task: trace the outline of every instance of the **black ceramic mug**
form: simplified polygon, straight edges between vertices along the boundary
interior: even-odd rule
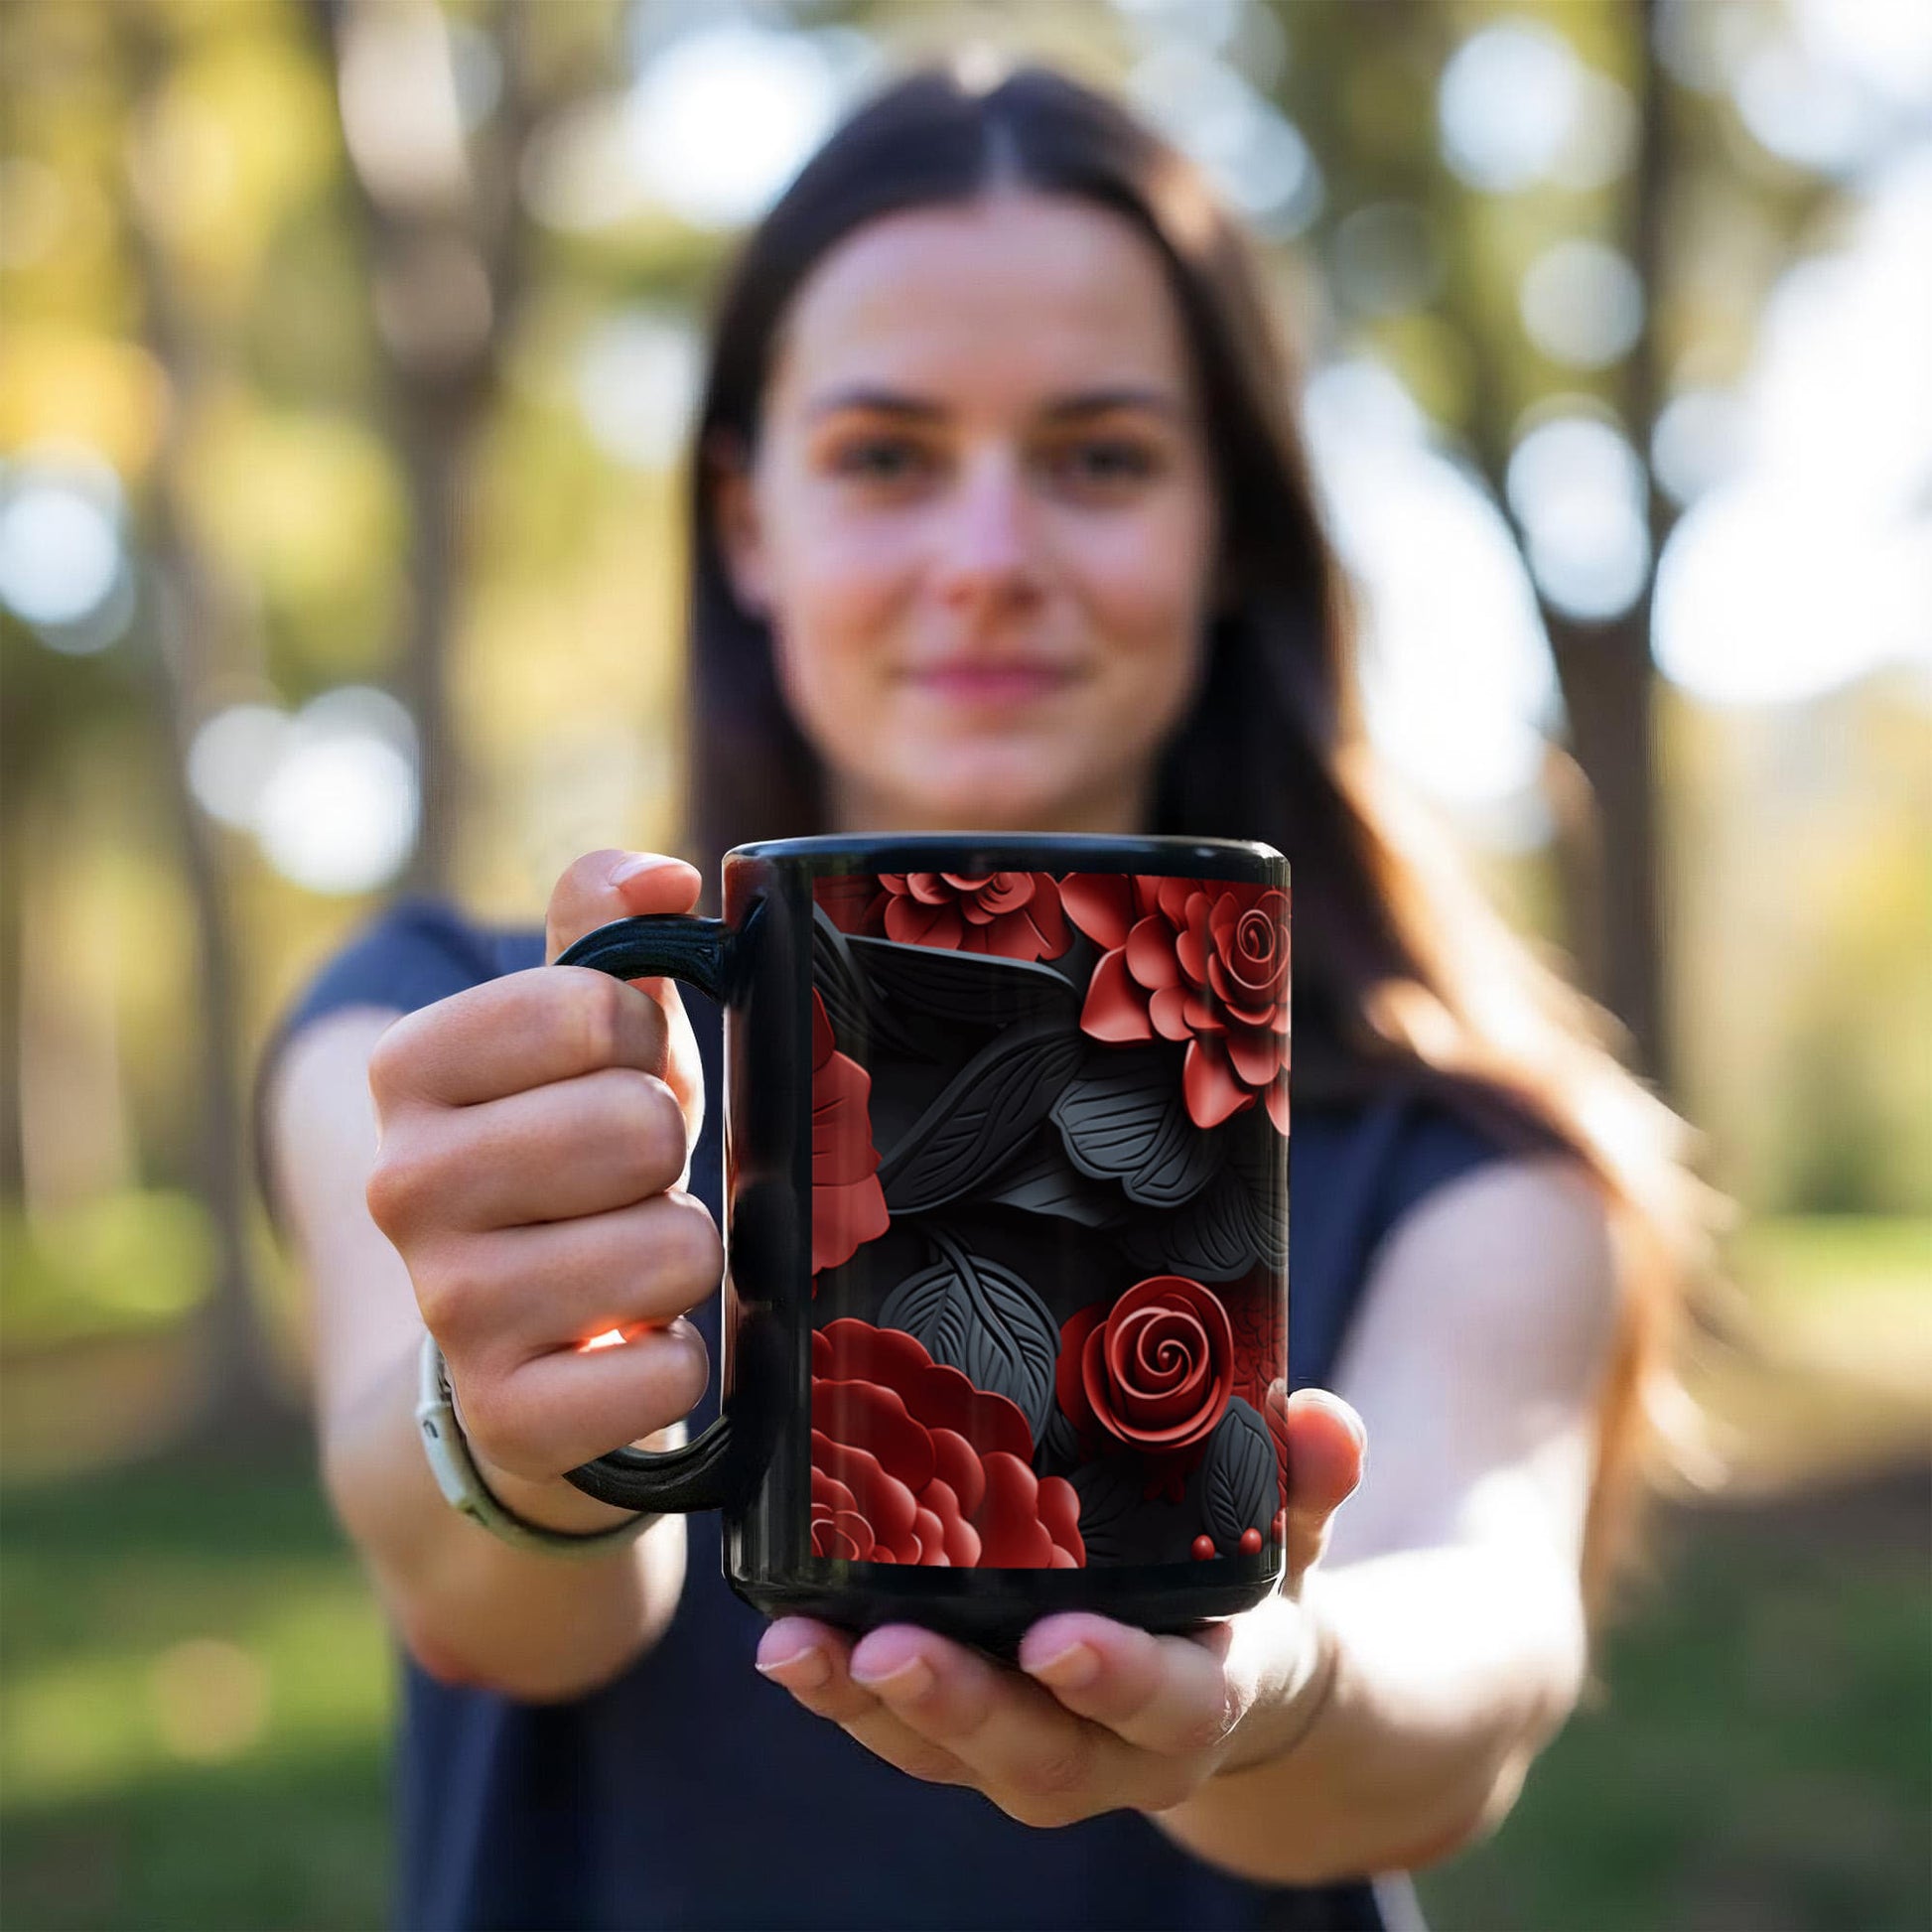
[[[724,1571],[733,1589],[766,1615],[801,1612],[856,1630],[907,1619],[1010,1656],[1032,1621],[1079,1607],[1152,1629],[1180,1629],[1263,1601],[1285,1573],[1290,869],[1270,846],[1222,840],[961,833],[798,838],[737,847],[724,858],[723,918],[651,914],[604,926],[560,956],[628,979],[669,974],[724,1005],[726,1301],[721,1415],[694,1443],[669,1452],[621,1449],[571,1473],[580,1489],[631,1509],[724,1512]]]

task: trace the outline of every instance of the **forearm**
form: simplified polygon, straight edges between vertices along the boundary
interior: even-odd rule
[[[1444,1548],[1388,1555],[1309,1578],[1304,1600],[1334,1646],[1332,1682],[1310,1687],[1315,1708],[1258,1713],[1258,1736],[1283,1739],[1279,1753],[1212,1778],[1181,1806],[1151,1816],[1176,1843],[1204,1860],[1264,1882],[1309,1883],[1415,1866],[1444,1856],[1500,1819],[1535,1751],[1568,1715],[1582,1682],[1586,1641],[1573,1598],[1544,1572],[1516,1578],[1493,1551]],[[1286,1638],[1302,1612],[1281,1600],[1253,1613],[1280,1626]]]
[[[682,1516],[667,1515],[633,1542],[595,1562],[553,1558],[514,1549],[453,1510],[438,1489],[416,1433],[416,1362],[413,1350],[322,1425],[324,1478],[337,1513],[359,1551],[400,1637],[426,1669],[445,1679],[481,1683],[530,1701],[555,1701],[596,1688],[658,1639],[674,1611],[683,1583],[687,1539]],[[622,1515],[561,1483],[532,1486],[491,1468],[484,1475],[506,1507],[553,1528],[595,1531]]]

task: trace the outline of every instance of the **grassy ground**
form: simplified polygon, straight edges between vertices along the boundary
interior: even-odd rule
[[[39,1488],[7,1499],[0,1612],[7,1633],[0,1765],[4,1859],[0,1913],[11,1932],[81,1928],[348,1928],[382,1923],[387,1851],[381,1765],[388,1669],[377,1623],[300,1466],[215,1471],[171,1464]],[[1427,1880],[1425,1895],[1436,1926],[1556,1932],[1690,1927],[1916,1932],[1932,1923],[1926,1817],[1932,1814],[1932,1592],[1924,1557],[1925,1485],[1899,1477],[1825,1499],[1672,1517],[1654,1598],[1608,1646],[1606,1702],[1577,1719],[1540,1765],[1501,1837]]]
[[[1604,1650],[1605,1696],[1547,1751],[1502,1835],[1425,1880],[1424,1899],[1438,1932],[1923,1932],[1932,1925],[1932,1493],[1922,1472],[1926,1338],[1923,1226],[1903,1233],[1803,1226],[1761,1247],[1759,1306],[1772,1315],[1758,1371],[1727,1369],[1728,1410],[1782,1483],[1804,1468],[1789,1440],[1816,1447],[1810,1473],[1834,1484],[1737,1506],[1675,1511],[1660,1524],[1656,1580]],[[144,1460],[89,1474],[45,1472],[0,1492],[0,1922],[10,1931],[376,1927],[384,1922],[388,1853],[383,1770],[390,1665],[374,1611],[321,1505],[306,1458],[295,1452],[250,1468]]]

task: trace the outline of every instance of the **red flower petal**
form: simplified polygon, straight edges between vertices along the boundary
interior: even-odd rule
[[[927,1429],[909,1413],[899,1392],[869,1381],[817,1381],[812,1386],[811,1427],[839,1444],[862,1444],[884,1468],[891,1470],[911,1492],[920,1489],[936,1472],[933,1447]],[[828,1472],[845,1477],[828,1465]]]
[[[922,904],[907,898],[895,898],[887,905],[885,917],[887,936],[899,943],[931,945],[957,949],[964,934],[965,927],[953,902],[936,905]]]
[[[1149,992],[1178,985],[1181,973],[1174,954],[1173,927],[1158,915],[1139,921],[1131,930],[1125,948],[1126,966],[1136,982]]]
[[[1048,1476],[1038,1480],[1036,1502],[1038,1518],[1055,1545],[1053,1567],[1085,1567],[1086,1553],[1078,1525],[1080,1502],[1078,1492],[1068,1480],[1058,1476]],[[1060,1560],[1062,1555],[1068,1560],[1064,1565]]]
[[[1275,1077],[1281,1062],[1279,1037],[1271,1033],[1234,1030],[1226,1035],[1227,1049],[1236,1075],[1248,1087],[1260,1089]]]
[[[814,1277],[823,1270],[838,1267],[853,1256],[860,1247],[886,1233],[891,1224],[891,1216],[876,1174],[869,1174],[855,1182],[839,1184],[814,1184],[812,1214],[812,1265]]]
[[[1146,997],[1127,974],[1123,950],[1106,952],[1095,966],[1081,1016],[1081,1030],[1090,1036],[1112,1042],[1140,1041],[1156,1037],[1147,1014]]]
[[[981,1567],[1048,1568],[1054,1543],[1038,1519],[1037,1480],[1026,1461],[1001,1451],[984,1456],[988,1487],[987,1494],[973,1520],[982,1538]]]
[[[1253,1104],[1253,1095],[1241,1086],[1230,1071],[1221,1035],[1196,1036],[1188,1045],[1183,1063],[1183,1093],[1190,1118],[1198,1128],[1209,1129]]]
[[[1149,1018],[1155,1030],[1166,1039],[1175,1041],[1188,1039],[1193,1035],[1186,1020],[1189,999],[1179,986],[1168,986],[1152,994],[1149,1005]]]
[[[1082,1363],[1087,1336],[1105,1319],[1108,1304],[1097,1301],[1077,1311],[1063,1321],[1060,1332],[1060,1346],[1055,1365],[1055,1395],[1062,1413],[1083,1433],[1091,1429],[1095,1418],[1083,1386]]]
[[[935,1474],[927,1489],[934,1483],[943,1483],[956,1498],[962,1514],[970,1518],[984,1497],[985,1477],[981,1460],[969,1442],[955,1431],[940,1426],[929,1430],[934,1452]]]
[[[1133,882],[1125,875],[1073,873],[1058,882],[1062,907],[1075,926],[1108,949],[1123,947],[1137,915]]]
[[[1287,1137],[1290,1131],[1290,1105],[1289,1082],[1284,1076],[1270,1083],[1264,1094],[1264,1101],[1272,1122],[1279,1133]]]

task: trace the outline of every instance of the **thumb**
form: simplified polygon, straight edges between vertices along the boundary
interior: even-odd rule
[[[546,916],[546,962],[551,963],[574,942],[604,925],[636,914],[688,912],[696,902],[703,877],[692,865],[673,857],[604,848],[580,857],[560,876],[551,894]]]

